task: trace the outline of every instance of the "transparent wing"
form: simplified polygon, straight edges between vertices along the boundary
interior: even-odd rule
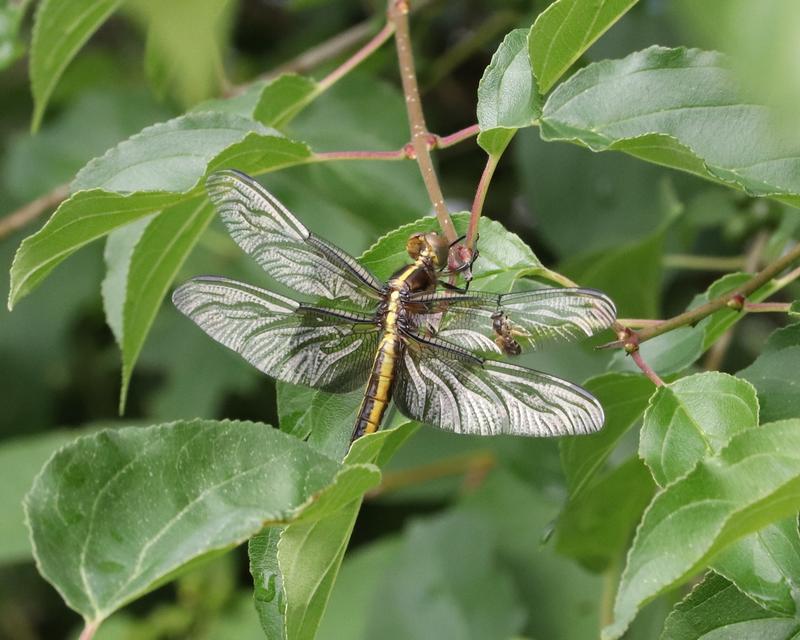
[[[515,338],[534,345],[549,340],[571,340],[592,335],[611,326],[617,316],[615,306],[607,296],[597,290],[574,288],[545,288],[532,291],[501,294],[474,292],[467,294],[450,294],[446,293],[424,294],[412,297],[412,305],[424,314],[418,320],[421,331],[431,327],[439,337],[470,350],[502,353],[496,342],[493,323],[497,314],[502,314],[510,323],[509,327]]]
[[[366,383],[378,345],[379,333],[374,318],[302,305],[292,300],[244,283],[217,277],[206,276],[193,279],[176,289],[172,298],[176,307],[191,319],[212,338],[238,353],[259,370],[276,379],[335,392],[353,391]]]
[[[300,293],[330,299],[344,298],[365,309],[373,307],[380,296],[381,283],[352,257],[333,245],[309,232],[280,202],[253,179],[236,171],[226,170],[213,173],[206,179],[206,187],[211,200],[216,206],[232,238],[275,279]]]
[[[448,431],[465,434],[484,435],[510,434],[528,436],[559,436],[594,433],[602,427],[604,418],[602,407],[594,397],[579,386],[550,375],[511,364],[477,358],[453,345],[437,339],[428,340],[409,337],[398,368],[393,397],[399,410],[408,417]]]

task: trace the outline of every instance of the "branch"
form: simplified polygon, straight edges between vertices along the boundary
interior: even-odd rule
[[[337,56],[352,48],[367,38],[374,28],[374,19],[368,19],[336,35],[320,44],[305,51],[295,58],[259,76],[257,80],[270,80],[286,73],[296,73],[301,74],[306,73],[324,62]],[[231,97],[241,94],[251,85],[252,81],[238,85],[233,85],[224,93],[224,97]]]
[[[639,344],[662,334],[683,326],[695,324],[704,318],[721,309],[727,307],[739,310],[744,310],[747,297],[791,265],[800,259],[800,244],[796,244],[793,249],[771,263],[739,287],[700,306],[675,316],[654,326],[649,326],[635,332],[618,322],[614,326],[620,340],[603,346],[608,347],[623,347],[629,351],[637,349]],[[800,267],[775,282],[779,289],[800,276]]]
[[[471,248],[475,240],[477,233],[478,222],[481,216],[488,188],[500,158],[500,154],[489,154],[474,197],[468,229],[466,235],[466,247]]]
[[[466,480],[483,475],[496,465],[496,457],[489,451],[477,451],[471,453],[454,456],[442,459],[432,463],[408,469],[384,473],[383,480],[379,486],[367,493],[367,498],[373,498],[389,492],[420,484],[444,477],[456,475],[464,475]]]
[[[433,165],[430,149],[436,138],[428,131],[422,108],[417,81],[410,35],[408,15],[410,8],[407,0],[389,0],[387,12],[389,21],[394,27],[396,45],[402,83],[411,133],[411,145],[430,199],[435,211],[440,226],[447,240],[452,243],[456,241],[457,235],[445,203],[441,188]]]
[[[744,268],[746,264],[746,256],[723,257],[709,256],[703,256],[679,254],[666,254],[663,259],[664,266],[668,268],[710,271],[720,271],[725,272]]]
[[[69,184],[63,184],[58,186],[48,193],[36,199],[12,213],[0,219],[0,240],[31,222],[49,210],[55,207],[63,201],[69,194]]]
[[[447,148],[452,146],[477,135],[480,131],[479,125],[477,123],[446,136],[435,135],[433,148],[439,148],[437,149]]]
[[[387,22],[379,32],[360,49],[342,64],[330,73],[318,83],[318,92],[323,92],[366,59],[388,40],[394,32],[395,28],[393,23]]]
[[[650,366],[645,361],[638,348],[630,353],[632,359],[637,366],[644,374],[649,379],[657,386],[664,386],[664,382]]]
[[[770,302],[762,303],[752,303],[745,301],[741,310],[751,313],[777,312],[782,313],[788,313],[791,307],[791,303],[781,303],[777,302],[769,303]]]
[[[398,150],[382,151],[374,151],[366,150],[319,152],[315,153],[310,161],[318,161],[322,162],[336,160],[381,160],[386,161],[405,160],[410,158],[409,151],[407,147]]]

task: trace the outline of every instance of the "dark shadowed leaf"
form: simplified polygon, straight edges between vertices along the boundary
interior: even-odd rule
[[[628,430],[639,418],[646,408],[648,400],[655,390],[655,385],[644,376],[634,374],[608,373],[588,380],[583,386],[601,401],[605,414],[605,424],[600,432],[588,436],[563,438],[559,444],[562,464],[566,475],[571,496],[575,497],[587,486],[602,467],[608,457]]]
[[[638,457],[634,456],[626,462],[599,478],[575,498],[569,501],[558,518],[556,528],[556,549],[562,554],[576,559],[584,566],[596,572],[605,570],[622,557],[630,541],[635,527],[654,492],[655,485],[646,468]]]

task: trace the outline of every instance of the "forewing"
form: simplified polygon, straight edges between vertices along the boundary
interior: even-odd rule
[[[439,346],[409,338],[398,368],[394,391],[394,400],[399,410],[406,416],[444,430],[463,434],[484,435],[508,434],[537,437],[588,434],[598,431],[603,425],[604,416],[600,403],[584,389],[560,378],[512,364],[476,358],[456,348],[442,348],[442,341],[437,341]]]
[[[223,278],[205,276],[193,279],[176,289],[172,298],[176,307],[191,319],[212,338],[238,353],[259,370],[276,379],[335,392],[353,391],[366,383],[379,339],[378,328],[372,318],[302,305],[290,299],[247,284]]]
[[[344,298],[364,309],[372,308],[380,296],[381,282],[344,251],[309,232],[280,202],[253,179],[236,171],[226,170],[213,173],[206,179],[206,186],[210,199],[216,206],[232,238],[275,279],[302,294],[331,299]]]
[[[544,288],[532,291],[501,294],[474,292],[465,295],[442,293],[417,295],[411,299],[424,312],[418,321],[421,331],[429,327],[440,337],[467,349],[486,352],[502,352],[494,341],[493,314],[503,313],[517,330],[515,336],[520,342],[534,345],[553,340],[572,340],[593,335],[611,326],[616,319],[616,310],[612,301],[604,294],[596,290],[575,288]]]

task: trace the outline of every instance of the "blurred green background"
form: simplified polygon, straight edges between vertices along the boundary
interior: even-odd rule
[[[549,640],[596,638],[610,586],[593,562],[578,563],[559,554],[546,535],[565,495],[555,442],[460,438],[423,428],[398,455],[387,471],[399,486],[366,501],[319,638],[464,638],[525,637]],[[78,251],[12,313],[0,309],[0,637],[24,640],[75,637],[79,620],[35,571],[18,502],[50,452],[79,433],[108,424],[147,424],[194,417],[277,421],[275,385],[193,327],[170,306],[162,308],[134,374],[126,414],[117,416],[120,357],[102,311],[103,243]],[[371,18],[378,29],[383,3],[366,1],[264,0],[172,2],[132,0],[81,51],[58,86],[39,134],[30,135],[31,102],[23,44],[29,39],[30,9],[14,36],[17,2],[0,8],[0,217],[71,179],[85,162],[151,123],[164,120],[270,70],[295,62],[308,49]],[[686,259],[686,255],[741,258],[755,238],[795,235],[799,218],[777,202],[761,201],[621,155],[597,155],[574,146],[542,143],[535,128],[518,133],[492,184],[484,211],[523,238],[547,265],[612,295],[625,317],[664,317],[679,311],[722,272]],[[780,105],[796,105],[800,79],[757,71],[777,68],[798,54],[800,10],[793,2],[677,2],[642,0],[579,63],[623,55],[653,44],[726,48],[734,40],[733,57],[746,85]],[[429,0],[412,15],[412,30],[429,129],[443,135],[474,124],[477,83],[503,35],[515,27],[527,27],[548,2]],[[301,167],[269,175],[263,182],[315,231],[357,256],[383,233],[430,212],[415,163],[352,163]],[[109,621],[96,638],[261,638],[244,550],[239,550],[144,598]],[[408,131],[393,48],[389,45],[300,114],[289,132],[318,150],[395,149],[407,142]],[[218,273],[258,282],[262,275],[218,226],[211,227],[181,274]],[[437,154],[442,182],[451,210],[468,209],[485,157],[472,140]],[[526,363],[580,382],[605,370],[611,355],[572,345],[537,352]],[[761,316],[745,318],[724,355],[721,369],[735,371],[750,363],[777,320]],[[652,603],[629,633],[630,638],[655,638],[672,601],[664,599]],[[20,240],[43,224],[41,219],[0,240],[0,260],[6,273]],[[318,79],[345,57],[340,54],[304,70]],[[416,479],[451,466],[459,472],[404,486],[409,468]],[[601,516],[613,521],[618,515],[611,504]]]

